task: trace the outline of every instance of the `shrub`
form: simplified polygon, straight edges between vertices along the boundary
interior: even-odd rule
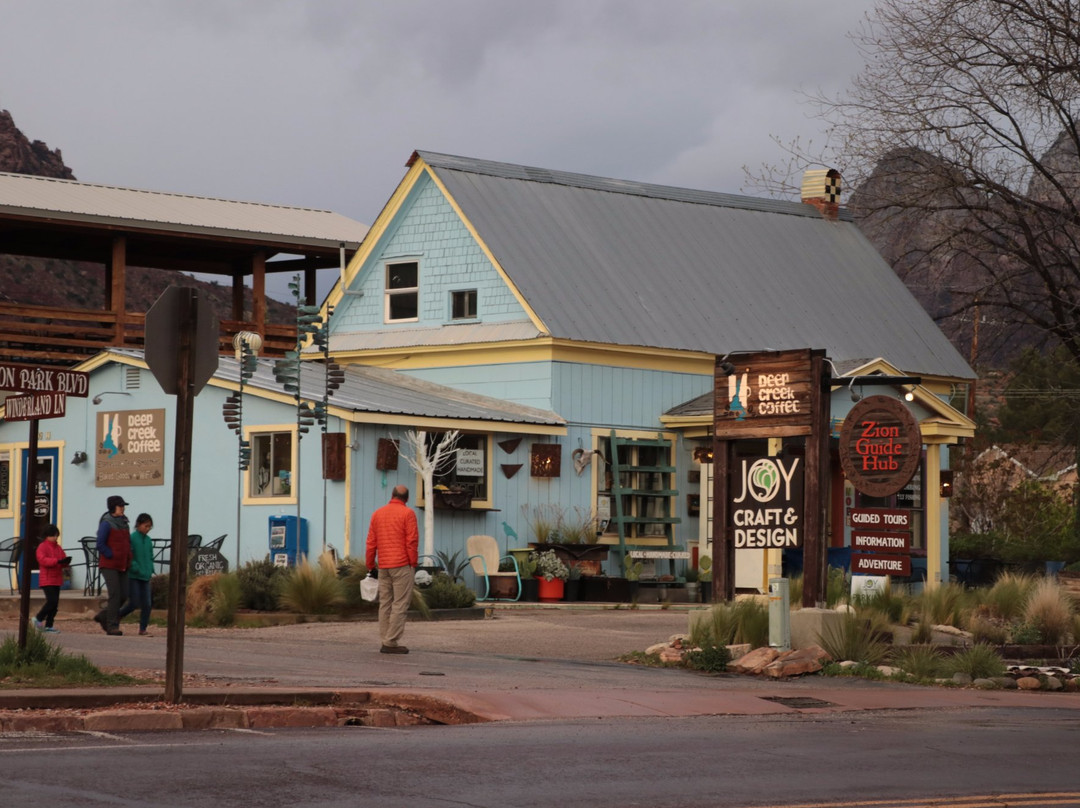
[[[931,645],[912,645],[893,650],[891,657],[892,664],[901,669],[910,676],[921,680],[940,678],[944,671],[944,658],[940,651]]]
[[[240,607],[261,611],[273,611],[278,609],[278,602],[281,583],[286,575],[286,568],[277,566],[267,558],[260,561],[251,561],[238,568],[237,574],[241,591]]]
[[[988,645],[979,643],[954,655],[945,662],[944,669],[945,674],[965,673],[973,679],[980,678],[987,678],[1004,675],[1005,665],[998,653]]]
[[[912,634],[910,640],[912,644],[929,644],[932,640],[932,630],[931,623],[925,620],[919,620]]]
[[[213,576],[216,580],[212,589],[211,598],[210,619],[216,626],[225,626],[233,624],[239,607],[241,592],[240,583],[235,573],[227,573]]]
[[[10,685],[45,687],[59,687],[65,685],[84,685],[89,684],[122,685],[137,682],[132,677],[121,674],[105,674],[83,655],[66,653],[48,641],[45,634],[30,627],[27,634],[26,649],[19,649],[17,635],[11,634],[0,645],[0,680]]]
[[[974,642],[1000,646],[1008,641],[1009,631],[1008,627],[999,620],[984,616],[973,616],[969,622],[968,628]]]
[[[1035,577],[1028,575],[1021,575],[1005,572],[997,579],[992,587],[983,594],[982,601],[992,615],[1005,620],[1012,620],[1022,616],[1026,604],[1035,586]]]
[[[876,590],[871,594],[858,594],[853,600],[853,604],[860,613],[873,613],[879,615],[890,622],[902,624],[906,623],[907,602],[903,596],[892,592],[891,587],[887,584],[884,588]]]
[[[304,614],[331,614],[345,601],[342,584],[335,570],[319,563],[313,564],[306,558],[298,565],[292,569],[282,584],[279,603],[288,610]]]
[[[434,574],[431,585],[422,591],[423,598],[430,609],[458,608],[468,608],[475,604],[476,597],[475,593],[465,585],[457,582],[443,572]]]
[[[1050,579],[1042,579],[1034,588],[1024,608],[1024,620],[1039,631],[1043,642],[1056,645],[1063,643],[1072,628],[1072,603],[1068,596],[1056,582]]]
[[[768,644],[769,636],[769,616],[766,606],[757,600],[747,599],[735,603],[733,610],[735,624],[734,643],[749,643],[754,649]]]
[[[730,660],[730,652],[723,644],[719,644],[714,641],[709,640],[685,654],[684,659],[686,666],[692,669],[713,673],[724,672]]]
[[[962,586],[954,583],[940,585],[932,589],[925,589],[916,603],[916,607],[922,620],[927,620],[934,625],[949,625],[960,628],[971,601]]]
[[[150,581],[151,587],[151,601],[153,609],[168,609],[169,587],[169,574],[153,575]]]
[[[435,555],[441,566],[445,574],[449,576],[454,583],[463,580],[465,570],[468,568],[469,564],[468,558],[460,558],[460,551],[455,551],[452,555],[444,551],[437,551]]]
[[[801,608],[803,589],[803,576],[801,574],[789,578],[789,601],[792,608]]]
[[[826,604],[828,608],[833,608],[837,605],[847,600],[850,590],[850,582],[844,570],[837,567],[829,567],[826,585]]]
[[[197,577],[190,582],[186,596],[186,617],[189,622],[198,625],[228,626],[234,622],[241,596],[240,584],[236,575],[231,573],[219,573],[217,574]]]
[[[880,618],[866,618],[850,612],[842,615],[838,625],[829,624],[825,628],[824,633],[818,636],[821,647],[836,661],[848,660],[877,666],[886,658],[890,648],[889,644],[885,639],[886,634]]]

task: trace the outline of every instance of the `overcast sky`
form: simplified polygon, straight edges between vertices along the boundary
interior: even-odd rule
[[[0,0],[0,102],[27,136],[62,150],[64,160],[81,181],[334,210],[370,225],[405,172],[404,163],[415,149],[710,190],[740,193],[745,183],[742,166],[780,161],[782,154],[769,136],[824,142],[821,123],[813,118],[799,91],[840,90],[860,68],[861,59],[845,35],[859,24],[871,0],[231,0]]]

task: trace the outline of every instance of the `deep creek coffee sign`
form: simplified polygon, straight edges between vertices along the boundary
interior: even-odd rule
[[[878,395],[864,398],[852,408],[841,428],[839,446],[841,464],[847,478],[858,491],[873,497],[890,496],[904,487],[912,478],[920,463],[922,447],[921,435],[915,418],[903,403],[888,396]]]

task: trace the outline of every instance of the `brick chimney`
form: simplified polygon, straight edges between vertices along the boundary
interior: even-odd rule
[[[804,175],[801,191],[801,198],[803,203],[812,205],[817,208],[824,218],[835,221],[838,217],[841,188],[841,175],[834,169],[819,169],[817,170],[807,170]]]

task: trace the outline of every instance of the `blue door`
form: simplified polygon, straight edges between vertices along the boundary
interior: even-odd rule
[[[55,448],[38,449],[36,489],[34,493],[31,519],[29,529],[19,533],[31,537],[31,569],[37,569],[35,553],[39,536],[44,526],[51,523],[55,524],[57,519],[58,495],[59,449]],[[29,451],[25,449],[21,452],[22,484],[21,488],[22,494],[18,519],[21,526],[24,517],[28,492]],[[35,580],[32,586],[38,585]]]

